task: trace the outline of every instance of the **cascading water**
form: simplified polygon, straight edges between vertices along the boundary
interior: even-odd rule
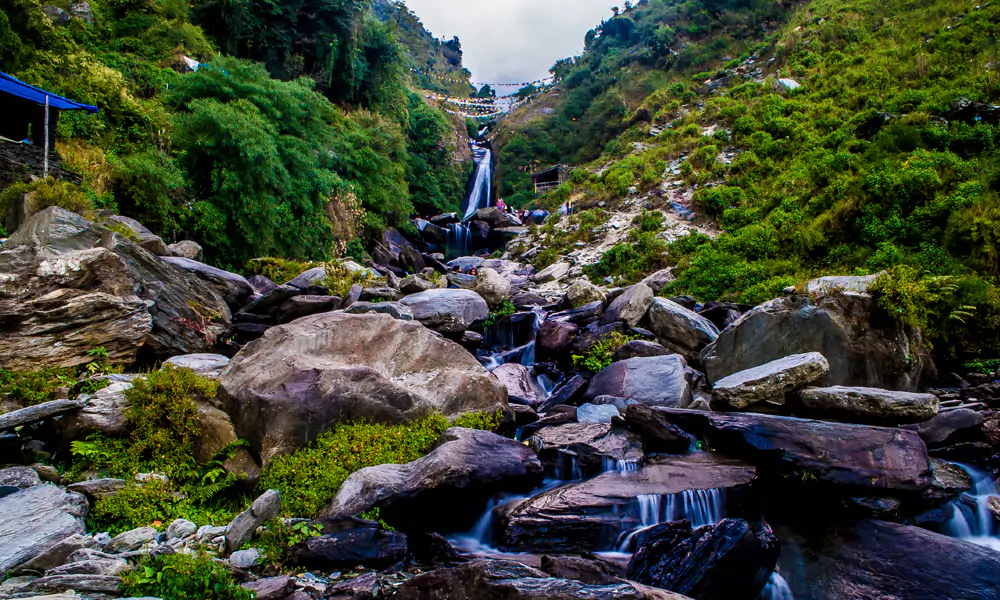
[[[795,600],[792,592],[787,582],[778,572],[773,572],[759,599],[761,600]]]
[[[446,245],[446,257],[450,260],[456,258],[470,255],[472,252],[471,233],[469,227],[463,223],[449,225],[447,232]]]
[[[968,472],[973,481],[973,489],[951,504],[953,514],[945,526],[945,534],[1000,551],[1000,531],[996,526],[989,505],[990,497],[1000,495],[996,480],[989,474],[964,464],[958,464]]]
[[[463,204],[465,208],[462,219],[463,223],[469,221],[479,209],[489,207],[491,203],[492,177],[492,152],[488,147],[473,146],[473,152],[476,165],[474,177],[470,187],[468,196]]]
[[[625,533],[619,539],[618,552],[629,553],[632,538],[638,533],[655,525],[662,523],[680,520],[689,520],[693,528],[715,523],[722,519],[723,515],[724,500],[722,490],[718,489],[706,489],[704,490],[686,490],[677,494],[663,496],[657,495],[639,495],[636,499],[639,509],[640,527]]]

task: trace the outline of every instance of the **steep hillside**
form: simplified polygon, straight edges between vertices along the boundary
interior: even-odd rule
[[[634,248],[621,247],[593,268],[592,274],[633,279],[661,264],[673,266],[677,279],[665,292],[712,300],[764,301],[815,275],[886,273],[877,286],[884,309],[907,324],[924,328],[939,354],[956,359],[997,352],[1000,209],[996,139],[1000,111],[990,105],[1000,100],[996,67],[996,36],[1000,7],[968,1],[822,0],[792,4],[767,1],[718,3],[651,0],[626,11],[587,35],[587,52],[553,67],[562,84],[556,109],[504,135],[502,192],[520,203],[531,199],[526,174],[536,166],[561,162],[579,165],[568,184],[538,201],[551,209],[572,198],[579,209],[603,202],[613,208],[626,198],[644,198],[657,209],[667,200],[667,211],[691,209],[724,231],[717,239],[696,235],[636,255]],[[677,194],[690,199],[690,207],[673,201]]]
[[[55,142],[66,166],[82,176],[82,188],[37,183],[4,191],[4,201],[34,189],[40,198],[79,210],[106,209],[135,218],[169,241],[192,238],[204,245],[209,262],[241,269],[246,259],[266,255],[315,260],[341,254],[353,239],[373,239],[388,225],[405,224],[415,208],[442,211],[459,205],[468,169],[456,156],[452,119],[411,90],[406,57],[441,53],[440,44],[427,36],[406,37],[411,47],[404,50],[393,31],[408,31],[376,20],[369,1],[338,0],[285,3],[248,2],[237,15],[215,0],[193,2],[95,0],[89,3],[43,5],[37,0],[0,0],[0,69],[31,84],[100,107],[98,116],[67,113],[60,119]],[[190,60],[202,63],[195,73],[188,72]]]

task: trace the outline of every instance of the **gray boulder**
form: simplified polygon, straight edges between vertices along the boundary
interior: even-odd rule
[[[99,478],[97,479],[90,479],[73,483],[67,486],[70,491],[82,494],[88,498],[95,501],[98,499],[109,497],[114,495],[126,487],[126,482],[124,479],[110,478]]]
[[[217,354],[202,353],[176,356],[169,359],[163,364],[169,364],[175,367],[189,369],[202,376],[217,379],[228,365],[230,361],[229,357]]]
[[[578,423],[610,423],[616,418],[621,416],[619,409],[613,404],[598,404],[586,403],[578,406],[576,415]],[[602,398],[610,398],[607,396],[602,396]]]
[[[686,360],[678,355],[643,358],[635,358],[613,363],[593,377],[584,395],[589,401],[599,396],[613,396],[631,399],[644,404],[685,408],[692,401],[692,392],[688,378]]]
[[[128,217],[120,216],[113,216],[108,219],[108,222],[123,226],[129,230],[136,239],[136,243],[141,247],[158,256],[163,257],[171,256],[171,253],[161,238],[137,221]]]
[[[237,311],[248,302],[254,291],[247,279],[240,275],[219,269],[191,259],[171,256],[164,256],[163,260],[183,269],[209,284],[219,293],[226,302],[231,311]]]
[[[459,345],[438,336],[421,325],[378,314],[355,315],[336,312],[311,316],[268,330],[263,337],[250,343],[233,359],[221,380],[220,395],[240,437],[248,439],[265,466],[278,454],[300,449],[336,422],[363,419],[377,422],[402,423],[436,412],[449,416],[478,411],[493,412],[506,406],[506,392],[472,355]]]
[[[23,489],[41,484],[41,479],[36,471],[27,467],[8,467],[10,468],[0,469],[0,487],[11,487]]]
[[[808,388],[801,390],[791,398],[796,414],[806,417],[832,419],[846,422],[889,426],[924,422],[936,417],[940,410],[940,400],[932,394],[923,393],[900,392],[871,388],[835,386],[826,388]]]
[[[53,485],[45,484],[32,486],[10,495],[0,498],[0,572],[5,574],[22,564],[42,557],[67,538],[85,533],[83,519],[89,508],[85,498],[78,494],[65,492]]]
[[[141,527],[128,531],[124,532],[114,537],[109,543],[109,548],[113,551],[119,553],[134,551],[157,539],[159,533],[154,527]]]
[[[485,320],[489,314],[489,306],[479,294],[468,290],[436,289],[404,297],[401,302],[410,308],[416,320],[425,326],[441,333],[460,333],[470,328],[475,324]]]
[[[308,295],[297,295],[283,302],[277,310],[276,316],[279,323],[288,323],[303,317],[337,310],[342,305],[342,299],[336,296]]]
[[[323,286],[326,278],[326,268],[323,266],[319,266],[307,270],[301,273],[285,284],[293,287],[302,290]]]
[[[571,263],[565,262],[558,262],[540,271],[531,278],[533,282],[541,284],[558,281],[566,277],[569,273],[572,267]]]
[[[397,301],[403,298],[405,294],[399,290],[387,285],[386,286],[368,287],[364,287],[359,298],[360,301],[371,302],[378,302]],[[432,286],[432,288],[437,286]]]
[[[399,290],[404,294],[410,295],[432,290],[437,288],[437,285],[417,275],[411,275],[402,279],[399,284]]]
[[[701,349],[718,339],[719,331],[711,321],[665,298],[654,298],[647,315],[648,327],[666,346],[690,360],[699,361]]]
[[[82,396],[76,400],[55,400],[5,413],[0,414],[0,432],[18,427],[39,422],[68,413],[76,412],[87,403],[87,396]]]
[[[806,287],[807,293],[816,297],[835,294],[866,294],[869,288],[882,273],[864,276],[830,276],[814,279],[807,282]]]
[[[601,321],[604,326],[620,321],[624,322],[628,328],[635,327],[646,313],[653,302],[653,294],[652,289],[641,283],[628,288],[609,305]]]
[[[409,307],[399,302],[381,302],[377,303],[363,302],[356,302],[345,310],[344,312],[348,314],[385,314],[399,320],[410,321],[414,320],[413,314]]]
[[[701,358],[710,382],[715,382],[729,375],[755,367],[792,354],[820,352],[830,364],[830,373],[816,384],[822,386],[844,385],[915,391],[924,373],[934,368],[919,335],[906,331],[891,319],[880,315],[874,300],[865,294],[843,294],[822,297],[816,300],[802,295],[780,298],[757,307],[745,314],[720,334],[718,340],[703,350]]]
[[[226,548],[231,552],[238,550],[247,542],[252,539],[257,529],[267,521],[278,517],[280,513],[280,494],[275,490],[268,490],[254,501],[250,507],[235,517],[226,528],[225,532]]]
[[[598,301],[603,304],[606,299],[604,292],[598,287],[585,279],[578,279],[566,290],[566,300],[572,308],[578,308],[587,304]]]
[[[91,361],[90,350],[104,346],[112,362],[132,362],[140,345],[162,359],[177,354],[203,352],[216,343],[228,330],[232,314],[220,294],[197,277],[165,261],[123,237],[70,211],[54,207],[36,213],[8,239],[0,252],[0,272],[5,282],[0,288],[0,310],[12,325],[0,339],[0,367],[14,370],[77,366]]]
[[[669,350],[660,344],[653,342],[642,340],[633,340],[624,344],[616,350],[612,357],[612,362],[617,362],[634,358],[645,358],[671,355]]]
[[[125,432],[126,428],[125,410],[127,403],[124,393],[133,385],[129,382],[116,382],[96,392],[81,409],[65,416],[57,424],[57,429],[64,440],[82,439],[91,433],[98,432],[111,436],[119,435]]]
[[[167,529],[167,539],[183,539],[196,533],[198,529],[197,524],[185,519],[176,519],[171,522]]]
[[[320,514],[321,518],[353,516],[377,507],[380,517],[395,528],[405,531],[462,531],[472,526],[481,514],[489,499],[501,492],[527,492],[542,482],[543,468],[533,452],[522,443],[488,432],[455,427],[444,432],[432,453],[405,465],[383,465],[362,469],[349,476],[331,503]],[[446,505],[449,510],[439,510]]]
[[[510,399],[515,399],[531,406],[536,406],[545,401],[545,393],[531,376],[527,368],[517,363],[506,363],[495,369],[492,373],[506,389]]]
[[[172,256],[198,261],[202,261],[204,255],[202,247],[194,241],[187,240],[166,246]]]
[[[647,285],[656,295],[669,283],[675,280],[672,269],[663,269],[652,274],[645,278],[641,283]]]
[[[716,382],[712,391],[712,407],[717,410],[731,409],[740,410],[761,402],[776,401],[783,402],[785,394],[813,383],[825,377],[830,370],[829,363],[820,353],[811,353],[789,356],[743,371],[728,376]]]
[[[509,281],[501,276],[498,272],[490,268],[483,268],[478,274],[472,290],[478,294],[486,301],[489,306],[494,307],[500,304],[505,300],[509,299],[511,294],[511,285]]]

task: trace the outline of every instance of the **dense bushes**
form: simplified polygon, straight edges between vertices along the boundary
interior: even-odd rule
[[[134,569],[122,574],[122,594],[135,597],[157,597],[166,600],[252,600],[254,593],[242,588],[223,564],[214,560],[206,554],[189,554],[178,553],[145,557]]]

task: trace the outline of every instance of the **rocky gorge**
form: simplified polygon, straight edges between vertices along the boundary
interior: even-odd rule
[[[994,475],[1000,446],[1000,396],[996,374],[967,376],[944,388],[918,332],[900,325],[878,309],[863,278],[826,278],[756,307],[657,296],[668,271],[626,288],[599,287],[562,262],[541,271],[506,258],[464,256],[445,262],[432,217],[418,240],[388,230],[368,265],[346,262],[316,266],[285,281],[243,277],[197,262],[197,252],[131,236],[56,207],[32,215],[0,248],[0,304],[3,308],[0,366],[5,369],[77,367],[92,361],[94,347],[130,372],[109,373],[100,390],[23,405],[5,397],[0,420],[0,569],[2,598],[111,598],[121,596],[137,564],[171,555],[206,555],[258,599],[499,598],[765,598],[1000,598],[1000,495]],[[150,488],[166,477],[155,472],[136,474],[137,484],[96,471],[69,474],[48,461],[93,434],[124,436],[132,425],[128,392],[160,369],[189,371],[217,384],[217,395],[196,400],[200,433],[194,447],[202,463],[235,444],[218,468],[240,481],[248,503],[228,522],[160,521],[111,535],[87,526],[89,509],[133,485]],[[314,444],[323,433],[346,421],[405,426],[435,414],[457,420],[476,414],[498,415],[493,432],[461,426],[446,428],[422,456],[404,464],[375,464],[347,474],[314,514],[290,514],[279,491],[262,487],[262,472]],[[305,533],[286,541],[284,563],[269,562],[264,543],[278,521]],[[515,228],[493,208],[475,213],[487,230]]]

